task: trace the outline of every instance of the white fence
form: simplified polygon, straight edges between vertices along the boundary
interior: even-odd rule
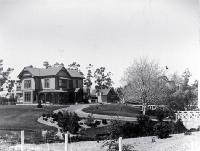
[[[181,119],[186,128],[190,129],[191,128],[198,128],[200,125],[200,111],[178,111],[176,114],[176,121],[179,119]]]
[[[68,131],[65,135],[65,136],[64,151],[73,151],[73,149],[71,149],[73,148],[69,149],[69,135]],[[25,136],[24,135],[24,131],[21,131],[21,151],[25,151],[28,150],[24,148],[24,144],[25,146],[24,142]],[[118,141],[119,151],[122,151],[123,150],[122,137],[119,137]],[[50,148],[49,143],[45,144],[47,145],[45,150],[47,151],[51,151]]]

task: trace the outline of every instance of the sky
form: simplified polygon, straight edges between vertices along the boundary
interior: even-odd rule
[[[123,75],[126,68],[132,64],[134,59],[138,59],[141,57],[147,57],[150,59],[155,59],[163,67],[168,66],[168,74],[175,72],[181,74],[188,67],[192,75],[191,80],[199,80],[200,75],[198,70],[200,52],[199,5],[198,0],[0,0],[0,59],[4,59],[4,67],[12,67],[15,69],[11,76],[15,79],[24,66],[32,65],[36,67],[42,67],[43,61],[49,61],[50,65],[56,62],[62,63],[66,66],[74,61],[78,62],[81,66],[81,70],[85,73],[85,67],[91,63],[95,67],[105,66],[107,70],[112,72],[112,78],[116,86],[121,85],[120,80]]]

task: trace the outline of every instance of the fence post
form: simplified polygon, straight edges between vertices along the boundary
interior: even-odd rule
[[[68,131],[65,135],[65,151],[68,151]]]
[[[22,130],[21,133],[21,151],[25,150],[24,149],[24,130]]]
[[[122,137],[119,137],[119,151],[122,151]]]

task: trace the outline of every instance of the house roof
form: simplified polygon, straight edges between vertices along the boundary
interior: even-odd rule
[[[34,76],[53,76],[57,75],[60,70],[63,69],[67,71],[71,77],[82,78],[84,78],[82,74],[76,70],[66,69],[66,68],[62,66],[57,66],[59,67],[50,67],[46,69],[47,68],[37,68],[29,67],[25,67],[22,72],[20,73],[18,77],[20,77],[20,76],[23,72],[23,71],[27,71],[31,73],[33,77]]]

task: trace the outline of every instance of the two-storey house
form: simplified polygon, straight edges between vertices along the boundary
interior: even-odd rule
[[[27,67],[25,67],[18,76],[21,82],[21,90],[23,94],[23,103],[36,103],[40,100],[43,103],[62,104],[73,103],[82,101],[83,93],[83,80],[84,78],[82,74],[76,70],[67,69],[63,66],[52,67],[46,68],[34,68],[31,66]]]

